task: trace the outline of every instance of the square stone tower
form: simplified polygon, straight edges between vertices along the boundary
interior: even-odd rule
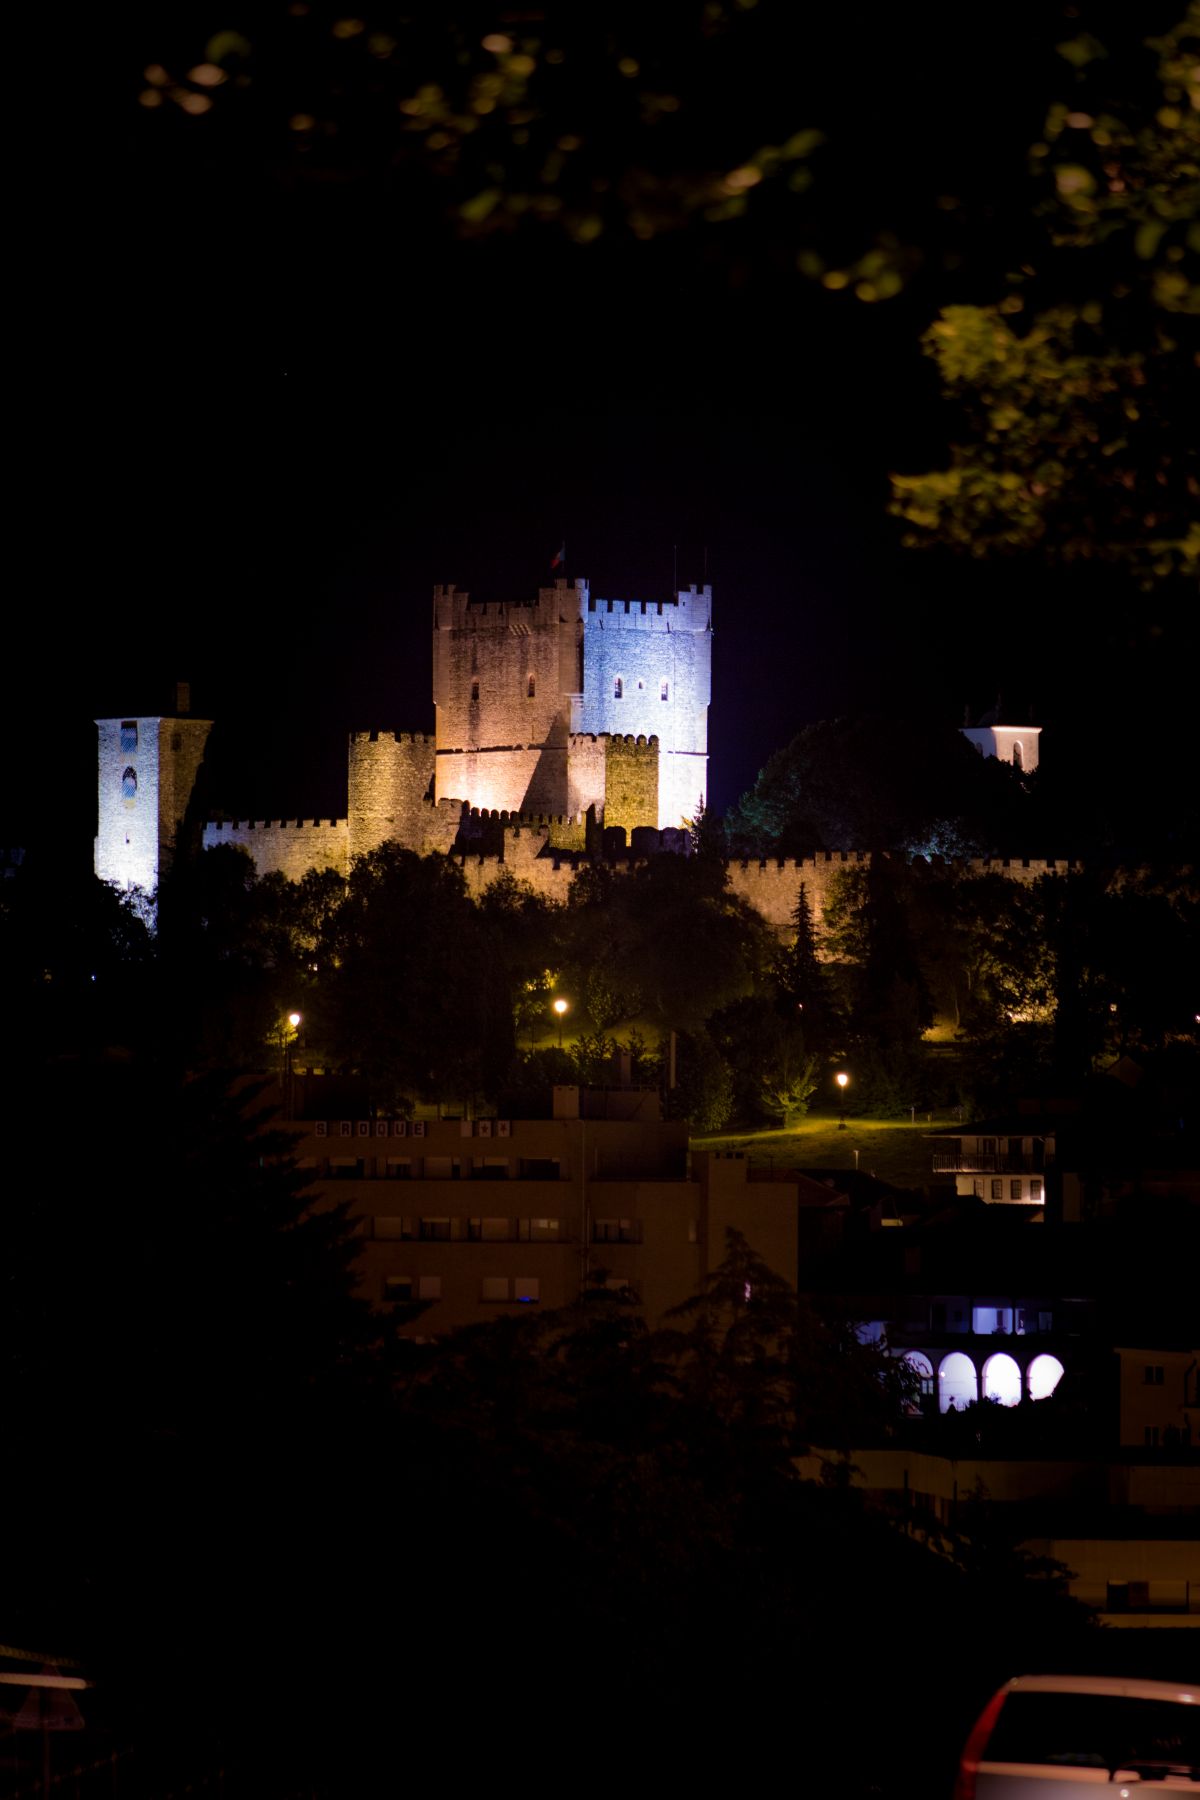
[[[95,720],[98,732],[98,828],[94,849],[94,866],[97,877],[124,890],[138,889],[152,899],[174,853],[200,768],[212,722],[189,717],[187,684],[178,684],[176,714]]]
[[[667,601],[609,601],[592,598],[587,581],[558,581],[532,601],[478,605],[452,586],[434,589],[433,682],[436,713],[435,793],[438,800],[459,798],[482,810],[558,815],[596,808],[597,818],[609,824],[642,824],[646,818],[606,818],[605,805],[624,784],[606,780],[609,742],[657,739],[658,769],[654,821],[660,829],[693,817],[707,790],[707,714],[711,691],[711,589],[690,587]]]

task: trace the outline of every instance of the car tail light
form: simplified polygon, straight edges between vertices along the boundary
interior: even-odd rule
[[[980,1714],[970,1733],[963,1751],[952,1800],[975,1800],[976,1780],[983,1754],[1009,1690],[1007,1686],[997,1691]]]

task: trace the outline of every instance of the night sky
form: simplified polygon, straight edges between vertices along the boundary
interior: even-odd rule
[[[191,680],[194,710],[214,718],[213,799],[229,816],[328,816],[345,807],[345,732],[373,724],[430,730],[430,588],[451,580],[481,598],[531,597],[564,536],[569,567],[603,597],[656,599],[709,570],[715,611],[711,802],[724,809],[801,724],[878,708],[957,723],[1004,691],[1012,711],[1033,706],[1048,735],[1091,731],[1114,713],[1155,731],[1186,708],[1193,682],[1176,633],[1166,655],[1142,616],[1147,603],[1116,581],[905,553],[885,512],[888,469],[930,466],[949,429],[918,334],[946,301],[989,298],[1029,224],[1025,152],[1065,78],[1053,44],[1084,27],[1111,32],[1114,12],[1018,0],[1002,12],[945,4],[893,9],[885,19],[837,8],[803,24],[792,62],[725,96],[719,131],[749,154],[785,121],[824,128],[811,216],[829,244],[864,247],[881,227],[923,247],[926,259],[901,297],[870,307],[797,277],[792,245],[764,230],[710,227],[655,241],[573,245],[544,230],[462,244],[435,218],[400,207],[377,169],[358,179],[296,185],[254,144],[221,142],[198,121],[147,116],[136,103],[146,62],[195,55],[210,29],[279,8],[134,10],[65,85],[27,100],[26,316],[11,349],[20,441],[17,523],[28,653],[9,663],[7,688],[26,744],[52,713],[60,727],[31,760],[40,774],[6,794],[5,831],[39,841],[52,785],[90,857],[95,715],[166,707],[176,678]],[[1130,44],[1181,8],[1138,8]]]

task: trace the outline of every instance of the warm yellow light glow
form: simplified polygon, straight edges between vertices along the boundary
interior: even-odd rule
[[[839,1071],[835,1078],[840,1089],[844,1090],[849,1080],[848,1074]]]
[[[294,1029],[300,1025],[302,1015],[296,1011],[288,1013],[288,1024]]]
[[[559,998],[554,1000],[553,1005],[553,1010],[561,1017],[568,1009],[568,1003],[565,999]]]

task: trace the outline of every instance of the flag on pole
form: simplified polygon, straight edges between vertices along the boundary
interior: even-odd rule
[[[550,566],[551,570],[559,569],[565,566],[565,539],[559,549],[551,561]]]

